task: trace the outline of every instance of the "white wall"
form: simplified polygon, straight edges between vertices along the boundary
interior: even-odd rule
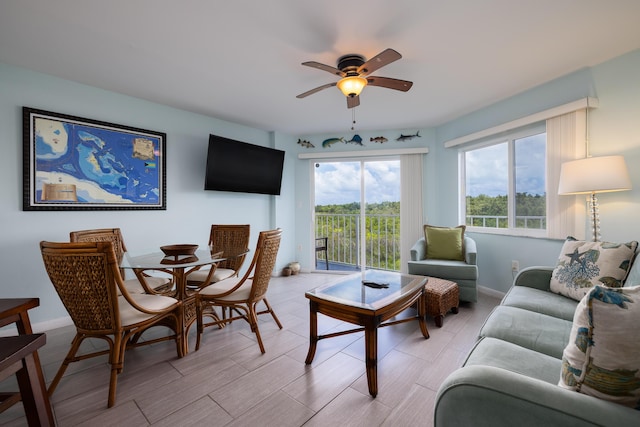
[[[29,312],[33,323],[54,320],[49,325],[56,325],[56,319],[69,319],[45,272],[37,244],[42,240],[68,241],[70,231],[90,228],[121,227],[129,250],[153,248],[169,243],[195,243],[206,245],[211,223],[249,223],[252,228],[251,248],[255,245],[259,231],[278,226],[283,228],[283,239],[278,258],[277,271],[293,260],[293,231],[290,207],[293,199],[293,159],[286,157],[281,196],[255,195],[208,191],[203,191],[208,135],[212,133],[260,145],[280,148],[295,142],[292,137],[251,128],[179,110],[18,68],[0,64],[0,144],[4,152],[0,159],[0,216],[1,237],[0,269],[2,273],[0,297],[11,298],[36,296],[40,298],[40,307]],[[22,211],[22,105],[35,108],[167,133],[167,211],[88,211],[84,212]]]

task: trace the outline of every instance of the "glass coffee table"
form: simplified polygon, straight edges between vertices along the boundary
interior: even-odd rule
[[[366,368],[369,393],[374,397],[377,395],[377,328],[417,320],[424,338],[429,338],[426,322],[426,296],[425,289],[427,277],[375,270],[368,270],[363,273],[358,273],[341,278],[336,282],[313,289],[304,294],[310,301],[310,344],[305,363],[310,364],[314,357],[318,340],[364,331]],[[317,313],[360,326],[359,328],[319,336],[317,332]],[[414,304],[418,307],[416,316],[393,321],[389,320]],[[364,285],[363,282],[372,282],[372,286],[379,285],[389,285],[386,287],[372,287]]]

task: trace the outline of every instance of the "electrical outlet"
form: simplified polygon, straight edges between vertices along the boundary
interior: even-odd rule
[[[514,272],[518,272],[519,270],[519,261],[515,260],[512,260],[511,267],[512,271]]]

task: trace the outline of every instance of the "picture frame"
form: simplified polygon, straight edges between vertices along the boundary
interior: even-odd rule
[[[158,132],[31,108],[23,107],[23,211],[50,210],[166,210],[166,133]]]

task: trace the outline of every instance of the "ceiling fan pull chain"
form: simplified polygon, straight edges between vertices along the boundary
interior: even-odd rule
[[[353,108],[351,109],[352,113],[352,123],[351,130],[353,131],[355,127],[356,120],[355,119],[355,108]]]

